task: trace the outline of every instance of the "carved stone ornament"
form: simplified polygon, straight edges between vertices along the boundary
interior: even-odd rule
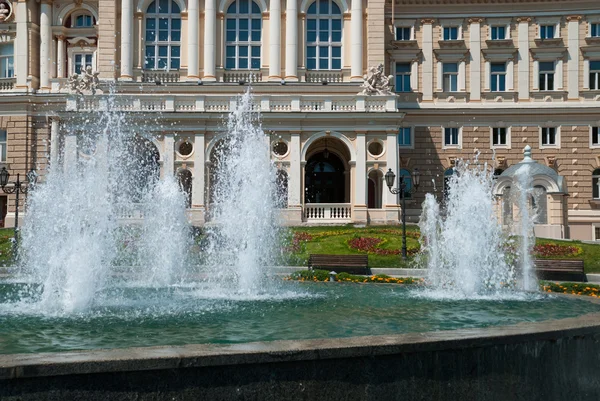
[[[13,15],[13,7],[10,1],[6,0],[0,0],[0,23],[8,22],[8,21],[12,19]]]
[[[98,78],[99,72],[92,72],[91,66],[87,66],[85,70],[81,75],[77,74],[72,74],[67,80],[69,92],[72,94],[78,94],[82,95],[86,94],[90,94],[95,95],[99,88],[100,83]]]
[[[376,67],[370,67],[367,74],[363,76],[364,81],[361,87],[363,90],[358,94],[363,95],[380,95],[385,96],[394,95],[393,90],[392,92],[391,82],[393,78],[392,76],[386,77],[384,74],[384,68],[383,64],[380,64]]]

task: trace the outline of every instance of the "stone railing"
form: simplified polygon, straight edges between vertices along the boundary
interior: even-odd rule
[[[66,111],[103,111],[146,112],[175,112],[179,113],[202,112],[226,113],[234,109],[236,102],[236,97],[217,95],[199,95],[195,96],[185,95],[179,96],[169,95],[158,98],[151,95],[140,95],[136,96],[126,95],[109,96],[105,95],[98,95],[94,96],[72,96],[67,98]],[[278,96],[268,95],[255,95],[252,104],[252,110],[266,112],[388,112],[397,112],[395,96],[368,96],[358,95],[348,96],[340,95],[318,96],[313,95],[309,96],[287,95]]]
[[[5,91],[11,91],[14,87],[16,80],[16,78],[1,78],[0,81],[0,92]]]
[[[240,83],[238,82],[247,83],[254,83],[262,81],[262,73],[258,70],[248,70],[236,71],[228,70],[223,72],[223,82],[230,83]]]
[[[174,83],[180,81],[180,71],[142,71],[141,78],[142,82],[147,83]]]
[[[304,220],[308,223],[313,222],[317,223],[330,222],[351,222],[351,203],[306,203],[304,209]]]
[[[339,83],[343,82],[343,71],[306,71],[305,76],[305,81],[309,83]]]
[[[139,203],[133,203],[131,204],[120,204],[116,205],[115,210],[116,217],[120,222],[125,223],[130,223],[142,221],[144,217],[143,208],[144,205]]]

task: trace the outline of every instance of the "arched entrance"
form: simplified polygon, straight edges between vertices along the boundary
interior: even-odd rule
[[[368,208],[373,209],[382,207],[382,193],[383,173],[378,170],[374,170],[368,173]]]
[[[155,145],[148,139],[136,135],[129,140],[125,145],[126,149],[121,158],[120,175],[124,172],[129,175],[129,185],[121,191],[129,201],[136,202],[142,201],[144,195],[154,187],[160,178],[160,163],[159,165],[160,154]]]
[[[181,189],[185,194],[186,198],[186,207],[189,208],[191,207],[192,183],[192,173],[186,169],[181,169],[177,174],[178,181]]]
[[[286,171],[282,170],[277,170],[276,177],[276,191],[277,189],[275,203],[278,208],[287,208],[288,202],[288,175]]]
[[[305,203],[350,203],[349,163],[350,155],[346,145],[338,139],[334,137],[323,137],[313,142],[310,146],[306,155],[305,177],[304,199]]]

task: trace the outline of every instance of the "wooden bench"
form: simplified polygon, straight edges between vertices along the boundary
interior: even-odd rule
[[[340,255],[318,254],[310,254],[308,264],[309,269],[322,269],[320,268],[337,271],[337,273],[344,272],[355,274],[369,274],[368,263],[368,255]]]
[[[584,260],[564,259],[535,259],[534,264],[538,279],[562,281],[579,281],[586,282],[587,280],[584,270]]]

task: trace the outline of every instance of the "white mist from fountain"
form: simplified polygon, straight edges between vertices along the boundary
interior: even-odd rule
[[[445,215],[441,212],[437,201],[433,195],[427,194],[423,206],[423,210],[419,225],[421,230],[423,251],[426,255],[430,282],[437,292],[443,292],[444,296],[459,298],[495,294],[514,281],[514,269],[507,261],[503,250],[506,239],[495,214],[494,201],[492,193],[493,175],[487,164],[479,164],[476,159],[474,163],[460,162],[455,169],[455,174],[449,177],[446,184]]]
[[[271,281],[267,280],[268,267],[273,265],[280,232],[276,210],[276,170],[270,158],[269,139],[262,130],[259,119],[259,114],[252,110],[252,97],[249,92],[238,99],[235,109],[229,114],[227,122],[227,132],[215,146],[211,169],[212,200],[210,213],[211,221],[208,231],[208,244],[206,252],[206,262],[209,272],[209,281],[214,290],[225,296],[257,297],[269,293]]]
[[[129,265],[138,267],[147,285],[161,286],[173,281],[173,268],[183,262],[174,249],[185,255],[188,230],[183,218],[185,196],[171,178],[155,186],[157,179],[151,178],[158,165],[150,166],[133,157],[132,146],[140,140],[134,133],[136,129],[123,113],[101,112],[75,115],[73,121],[65,121],[66,135],[62,162],[51,167],[43,182],[29,193],[26,217],[22,233],[20,268],[23,279],[38,284],[32,286],[31,296],[21,305],[36,313],[49,314],[64,314],[84,312],[92,307],[99,294],[113,279],[113,268],[123,248],[123,233],[127,231],[121,222],[123,206],[141,208],[144,215],[144,223],[137,238],[139,250],[128,259]]]

